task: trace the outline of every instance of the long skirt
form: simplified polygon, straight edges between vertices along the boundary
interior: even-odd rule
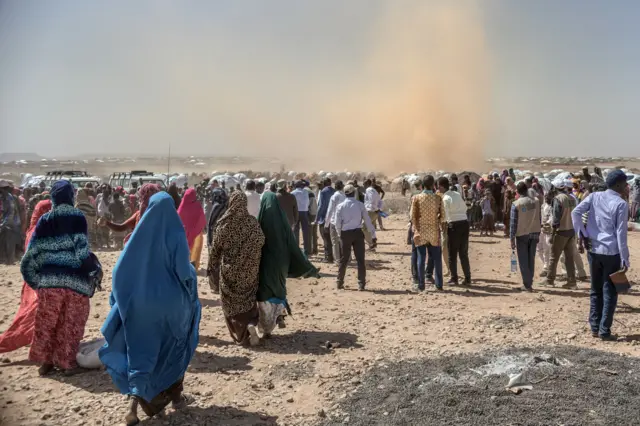
[[[88,319],[90,308],[90,299],[68,289],[46,288],[38,290],[38,303],[36,315],[34,335],[29,355],[29,360],[42,364],[52,364],[60,369],[67,370],[77,367],[76,356],[78,352],[80,342],[83,338],[85,326]]]
[[[254,306],[250,311],[232,316],[225,316],[225,320],[231,336],[236,343],[240,344],[244,344],[248,343],[250,335],[248,331],[248,326],[251,325],[257,326],[259,322],[259,312],[257,306]]]
[[[259,329],[262,333],[269,334],[274,330],[277,324],[278,317],[282,316],[287,314],[285,303],[284,301],[266,301],[264,302],[258,302],[259,316]]]
[[[203,240],[204,242],[203,234],[199,234],[194,241],[193,247],[190,252],[190,262],[194,264],[197,272],[200,267],[201,257],[203,246]]]
[[[13,351],[30,344],[33,340],[38,302],[38,293],[25,283],[23,285],[20,305],[12,323],[9,327],[0,337],[0,353],[4,353]]]

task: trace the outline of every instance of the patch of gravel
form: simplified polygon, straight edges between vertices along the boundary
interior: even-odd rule
[[[344,395],[341,401],[328,412],[320,424],[327,425],[347,424],[354,425],[541,425],[637,425],[640,418],[640,359],[611,353],[567,346],[519,349],[394,362],[380,363],[362,377],[362,384],[352,392]],[[528,383],[534,388],[516,395],[506,388],[510,374],[526,373]]]
[[[501,315],[494,314],[490,316],[482,318],[482,323],[491,328],[498,329],[511,329],[513,330],[521,328],[524,324],[524,321],[518,317]]]

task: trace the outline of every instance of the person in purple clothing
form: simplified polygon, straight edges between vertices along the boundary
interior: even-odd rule
[[[627,241],[627,223],[629,212],[628,206],[623,196],[627,191],[627,176],[620,170],[613,170],[606,178],[607,191],[601,192],[595,192],[586,197],[572,212],[572,221],[576,234],[584,236],[588,251],[588,259],[591,271],[590,314],[590,324],[593,337],[599,337],[603,340],[613,341],[618,338],[610,333],[618,297],[617,291],[609,276],[620,270],[626,270],[630,267],[629,252]],[[585,213],[587,217],[586,227],[582,219]]]

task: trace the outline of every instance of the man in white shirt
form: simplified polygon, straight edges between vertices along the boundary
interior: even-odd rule
[[[344,279],[352,248],[357,262],[358,274],[358,285],[360,291],[364,291],[366,284],[365,241],[363,227],[375,238],[375,230],[366,209],[363,204],[355,199],[356,188],[349,184],[345,189],[346,200],[339,205],[336,212],[336,229],[340,237],[342,248],[342,254],[338,273],[337,284],[338,289],[344,289]]]
[[[335,214],[338,206],[347,198],[343,191],[344,189],[344,185],[342,181],[337,181],[335,184],[335,193],[332,195],[328,204],[327,212],[325,217],[324,226],[329,229],[331,245],[332,245],[332,251],[336,265],[339,265],[341,257],[341,246],[340,237],[336,229],[336,218]]]
[[[261,196],[256,191],[256,183],[252,180],[248,180],[246,183],[246,187],[245,194],[247,198],[248,203],[247,207],[249,214],[257,218],[259,213],[260,207],[260,202]]]
[[[447,178],[441,177],[438,182],[440,192],[443,193],[443,202],[447,227],[448,262],[451,278],[448,284],[457,285],[459,280],[458,275],[457,263],[459,256],[465,278],[463,284],[467,286],[471,284],[471,277],[468,253],[469,241],[469,223],[467,217],[467,206],[460,193],[450,189],[450,184]]]
[[[299,245],[300,237],[300,230],[302,230],[304,252],[306,256],[310,256],[312,253],[309,214],[310,201],[309,194],[305,189],[305,183],[301,181],[297,181],[295,184],[295,190],[290,193],[296,198],[298,211],[298,220],[294,228],[294,234]]]
[[[378,217],[381,200],[380,196],[373,186],[372,181],[373,180],[367,179],[364,183],[365,192],[364,205],[368,214],[369,218],[372,223],[376,223]],[[375,237],[370,233],[366,227],[362,227],[365,234],[365,239],[371,250],[375,248],[377,244],[374,239]]]

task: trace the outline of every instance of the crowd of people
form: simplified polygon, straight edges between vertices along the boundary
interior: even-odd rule
[[[98,354],[120,392],[133,397],[126,423],[137,424],[139,405],[149,417],[161,412],[170,402],[178,409],[187,403],[182,392],[184,375],[197,346],[201,306],[198,297],[197,278],[205,240],[208,251],[206,273],[211,290],[219,295],[230,338],[240,345],[253,346],[270,337],[275,329],[286,327],[285,318],[292,312],[287,297],[287,278],[319,277],[319,269],[311,263],[310,256],[319,255],[318,232],[322,243],[321,261],[339,266],[335,288],[344,290],[347,267],[354,258],[357,271],[357,288],[367,290],[366,252],[377,250],[377,232],[382,229],[384,190],[376,179],[343,182],[326,179],[320,182],[280,180],[269,186],[249,179],[242,187],[226,188],[225,182],[206,180],[192,188],[170,185],[167,191],[152,183],[128,192],[106,185],[76,189],[65,179],[54,183],[51,188],[13,188],[9,182],[0,181],[0,262],[11,264],[19,260],[24,283],[20,307],[12,324],[0,338],[0,353],[30,345],[29,360],[36,362],[43,377],[57,369],[68,375],[79,372],[76,357],[90,310],[89,300],[100,286],[103,270],[95,252],[113,247],[122,251],[113,272],[110,312],[101,330],[106,342]],[[501,224],[518,260],[524,291],[534,291],[536,253],[542,262],[539,285],[555,286],[558,265],[564,265],[567,277],[565,288],[574,289],[579,281],[589,280],[581,256],[586,250],[591,278],[591,327],[594,336],[609,341],[616,337],[610,332],[619,292],[609,276],[630,266],[627,242],[627,220],[637,212],[640,188],[634,185],[630,200],[626,174],[617,169],[602,179],[585,172],[574,180],[556,180],[546,190],[533,175],[517,183],[512,171],[489,175],[471,181],[470,175],[439,177],[427,175],[408,189],[403,181],[403,192],[411,191],[407,242],[411,247],[411,271],[415,291],[424,292],[428,281],[440,292],[446,284],[472,286],[472,269],[469,259],[469,241],[471,229],[492,237]]]

